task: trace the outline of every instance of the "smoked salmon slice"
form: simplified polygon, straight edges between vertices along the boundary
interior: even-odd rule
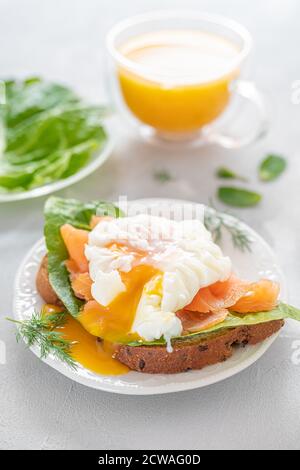
[[[85,256],[85,246],[88,242],[88,236],[89,232],[86,230],[78,229],[69,224],[65,224],[60,228],[60,232],[67,249],[70,258],[65,261],[66,266],[69,272],[72,273],[82,272],[83,273],[88,271],[88,262]],[[113,218],[109,216],[99,216],[93,215],[90,222],[90,226],[92,229],[100,222],[104,220],[110,220]]]
[[[71,285],[76,297],[80,298],[80,299],[88,301],[93,299],[91,292],[92,281],[90,277],[88,272],[85,273],[71,274]]]
[[[210,328],[225,320],[228,314],[228,309],[234,312],[241,313],[252,313],[272,310],[278,304],[279,286],[276,282],[271,281],[267,279],[263,279],[257,282],[248,283],[239,279],[232,275],[226,282],[217,282],[211,286],[200,289],[190,304],[176,314],[181,321],[183,329],[185,333],[192,333]]]
[[[226,282],[218,282],[208,287],[200,289],[190,304],[185,307],[185,310],[206,313],[228,308],[239,313],[250,313],[254,312],[271,310],[278,304],[279,288],[278,283],[265,279],[252,283],[243,281],[232,275]]]
[[[200,332],[201,330],[205,330],[214,326],[219,323],[223,322],[226,318],[229,312],[225,309],[217,311],[208,313],[202,313],[184,310],[181,311],[176,314],[182,322],[183,332],[184,333]]]
[[[185,307],[186,310],[197,312],[206,313],[228,308],[235,304],[248,290],[247,284],[236,277],[236,276],[232,275],[226,282],[217,282],[210,286],[200,289],[190,304]]]
[[[251,283],[243,281],[232,275],[226,282],[218,282],[208,287],[200,289],[190,304],[176,314],[181,320],[185,332],[197,332],[211,327],[225,320],[229,310],[235,312],[243,314],[264,311],[270,311],[278,305],[279,285],[271,280],[263,279],[257,282]]]
[[[88,236],[89,232],[85,230],[78,229],[69,224],[64,224],[60,229],[61,235],[65,244],[71,260],[77,265],[77,271],[82,272],[88,272],[88,262],[85,256],[85,245],[88,241]]]
[[[88,231],[76,228],[69,224],[64,224],[60,229],[61,235],[66,246],[70,258],[65,261],[66,267],[70,274],[71,285],[76,297],[88,301],[93,299],[91,292],[92,281],[88,272],[88,261],[85,256],[85,246],[88,242]],[[94,228],[100,221],[113,219],[112,217],[106,216],[101,217],[93,215],[90,222],[91,228]]]
[[[66,267],[70,274],[74,274],[78,273],[78,267],[76,262],[72,259],[67,259],[64,263]]]
[[[257,282],[248,284],[247,291],[235,304],[231,306],[230,310],[239,313],[253,313],[261,311],[269,311],[276,307],[278,300],[280,288],[278,283],[265,279],[263,279]]]

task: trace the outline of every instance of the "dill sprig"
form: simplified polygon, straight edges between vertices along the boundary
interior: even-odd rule
[[[34,313],[30,319],[21,321],[16,320],[9,318],[6,319],[16,324],[17,324],[18,330],[16,336],[17,342],[23,337],[28,347],[38,344],[40,351],[40,357],[45,358],[51,353],[58,359],[67,364],[71,368],[75,370],[77,367],[76,362],[71,355],[71,347],[74,343],[65,339],[61,333],[54,329],[63,325],[66,320],[66,313],[62,312],[45,316],[42,311],[39,313]]]
[[[226,214],[223,214],[217,211],[213,208],[208,208],[205,210],[204,221],[205,225],[208,230],[212,233],[213,238],[216,243],[220,242],[222,238],[222,233],[223,229],[227,230],[231,236],[232,241],[234,246],[242,251],[251,251],[251,247],[252,239],[242,226],[236,219],[232,218]]]

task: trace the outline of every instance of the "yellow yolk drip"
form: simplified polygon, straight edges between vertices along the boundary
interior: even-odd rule
[[[121,273],[122,280],[126,287],[126,291],[120,294],[106,307],[102,306],[94,300],[87,302],[78,317],[78,321],[82,324],[87,331],[93,335],[100,337],[113,343],[116,342],[121,343],[130,340],[137,339],[136,335],[130,334],[131,329],[144,286],[148,282],[160,272],[150,265],[136,265],[129,273]]]
[[[117,344],[139,339],[138,335],[130,332],[134,321],[136,312],[145,284],[154,278],[161,277],[160,271],[150,265],[146,264],[148,253],[134,249],[125,244],[113,243],[107,246],[112,252],[120,252],[134,255],[132,268],[128,273],[120,272],[126,291],[118,295],[108,306],[104,307],[94,300],[87,301],[76,319],[68,314],[65,324],[57,329],[68,340],[73,343],[71,350],[72,357],[86,368],[97,373],[109,375],[117,375],[126,373],[129,369],[114,358]],[[76,274],[76,266],[71,259],[65,263],[72,275]],[[44,314],[62,311],[56,306],[44,306]]]
[[[127,373],[129,371],[128,367],[124,365],[114,358],[115,348],[110,342],[103,341],[87,332],[78,321],[75,320],[71,315],[67,315],[66,321],[64,325],[56,328],[55,331],[60,332],[65,339],[73,343],[71,347],[71,355],[76,361],[86,368],[96,373],[107,375],[119,375]],[[50,305],[46,305],[43,310],[44,314],[60,313],[61,309],[55,306]]]

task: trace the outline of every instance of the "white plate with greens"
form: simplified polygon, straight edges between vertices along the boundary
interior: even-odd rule
[[[225,379],[243,370],[258,360],[271,345],[278,333],[259,344],[242,348],[237,348],[232,357],[225,362],[210,366],[198,371],[196,370],[183,373],[169,375],[157,374],[145,374],[132,371],[125,375],[117,376],[105,376],[96,374],[86,369],[80,365],[74,370],[51,354],[41,359],[47,364],[69,378],[77,382],[96,389],[123,394],[146,395],[169,393],[202,387]],[[281,298],[285,300],[287,295],[285,281],[272,249],[255,231],[234,217],[216,212],[209,208],[205,208],[205,217],[206,225],[214,234],[219,236],[220,243],[225,254],[231,257],[236,273],[243,278],[251,280],[256,280],[263,277],[275,280],[281,284]],[[30,319],[35,311],[39,311],[43,305],[43,301],[37,292],[35,284],[36,275],[41,261],[46,252],[45,240],[41,238],[27,254],[18,271],[15,282],[14,309],[15,320],[21,321]],[[164,199],[149,199],[130,202],[129,207],[134,203],[143,204],[147,209],[155,207],[160,208],[166,205],[177,204],[183,204],[183,201]],[[65,204],[64,200],[57,198],[52,198],[55,206],[57,200],[56,209]],[[40,358],[41,352],[38,346],[31,346],[31,350]],[[86,216],[87,208],[83,208]]]
[[[86,103],[67,87],[59,84],[44,81],[39,78],[31,78],[23,81],[8,80],[1,83],[2,99],[0,106],[0,202],[17,201],[46,195],[76,183],[90,174],[103,164],[113,150],[113,140],[103,123],[107,109],[97,105],[91,105]]]

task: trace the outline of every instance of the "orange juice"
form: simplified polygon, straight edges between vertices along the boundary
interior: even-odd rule
[[[168,133],[187,133],[194,132],[212,121],[220,115],[226,107],[230,98],[230,85],[232,80],[237,77],[238,72],[235,60],[239,53],[239,48],[232,42],[218,35],[195,30],[164,30],[139,35],[128,40],[119,47],[119,51],[130,63],[133,67],[119,66],[118,73],[121,90],[126,104],[133,114],[142,122],[160,131]]]

